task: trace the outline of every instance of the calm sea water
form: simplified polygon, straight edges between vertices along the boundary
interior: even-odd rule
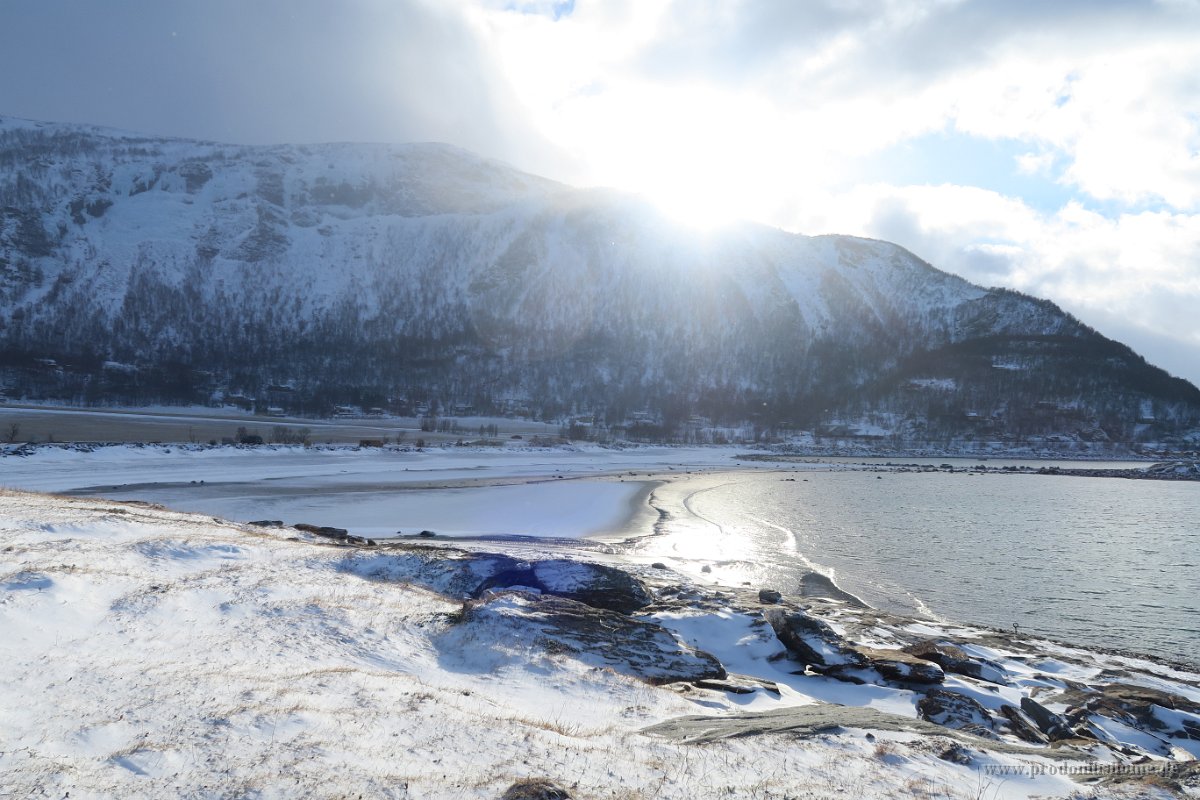
[[[1125,649],[1200,664],[1200,483],[1003,474],[830,472],[758,473],[740,472],[706,476],[661,487],[655,502],[670,513],[661,535],[645,545],[663,555],[712,563],[715,576],[795,590],[798,576],[811,569],[830,575],[841,588],[882,609],[1005,628],[1018,624],[1022,631],[1086,645]]]

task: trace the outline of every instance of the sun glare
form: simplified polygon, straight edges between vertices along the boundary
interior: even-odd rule
[[[667,183],[659,186],[640,189],[640,194],[653,204],[667,217],[677,223],[701,232],[718,230],[746,217],[745,208],[740,206],[733,194],[723,194],[718,191],[699,190],[686,184],[678,185]]]
[[[554,113],[544,120],[553,140],[570,144],[570,148],[588,168],[588,182],[633,192],[649,199],[681,223],[703,229],[746,218],[761,218],[763,207],[781,198],[780,171],[776,156],[788,137],[768,107],[757,101],[705,86],[664,88],[621,85],[621,91],[576,92],[554,105]]]

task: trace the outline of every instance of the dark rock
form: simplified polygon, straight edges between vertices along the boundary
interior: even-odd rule
[[[500,798],[500,800],[570,800],[570,796],[567,790],[547,779],[541,778],[527,778],[519,780],[511,785]]]
[[[793,659],[822,672],[832,668],[858,668],[867,666],[867,659],[856,651],[825,623],[802,612],[785,613],[782,609],[765,610],[764,615]]]
[[[928,690],[917,703],[917,711],[921,718],[946,727],[963,730],[979,735],[989,735],[993,729],[992,719],[985,708],[972,698],[960,693],[942,689],[934,688]]]
[[[346,539],[349,533],[346,529],[324,526],[317,526],[305,523],[298,523],[291,526],[298,530],[304,531],[328,538],[341,539]]]
[[[1022,697],[1020,703],[1021,709],[1037,726],[1040,731],[1045,734],[1050,741],[1056,741],[1073,737],[1073,733],[1069,724],[1065,718],[1051,711],[1041,704],[1029,697]]]
[[[628,614],[649,605],[654,597],[644,583],[625,571],[605,565],[564,559],[524,562],[504,556],[495,556],[498,569],[490,576],[480,583],[472,595],[478,597],[487,591],[512,587],[526,587],[543,593],[567,598],[596,607]]]
[[[968,766],[973,763],[973,759],[971,755],[971,751],[964,746],[955,744],[938,754],[938,758],[944,761],[961,765]]]
[[[945,677],[944,672],[937,664],[914,656],[899,650],[888,650],[855,646],[852,649],[866,659],[868,667],[876,670],[885,680],[907,683],[922,683],[926,684],[941,683]]]
[[[775,604],[780,602],[782,598],[781,593],[775,590],[769,589],[761,589],[758,594],[759,602],[763,604]]]
[[[1098,740],[1097,735],[1089,728],[1085,725],[1077,725],[1072,728],[1073,738],[1080,739],[1087,739]]]
[[[656,685],[726,678],[726,672],[718,660],[708,653],[692,648],[661,626],[564,598],[513,591],[493,593],[483,600],[470,602],[464,612],[461,625],[471,629],[464,640],[473,648],[491,640],[506,649],[521,641],[549,652],[567,653],[580,661],[636,677]],[[453,649],[461,651],[464,642],[454,642]]]
[[[858,608],[865,608],[868,606],[862,600],[838,587],[828,576],[815,572],[808,572],[801,577],[799,589],[801,596],[839,601]]]
[[[668,569],[667,565],[662,562],[655,562],[650,566],[654,569],[664,570]]]
[[[691,683],[697,688],[712,688],[713,691],[724,692],[729,692],[732,694],[753,694],[758,691],[758,687],[730,680],[698,680]]]
[[[703,565],[701,569],[702,574],[703,573],[711,573],[712,571],[711,566],[707,565]]]
[[[980,738],[964,732],[939,726],[924,720],[888,713],[869,707],[859,707],[822,703],[812,703],[807,705],[775,709],[761,712],[741,712],[727,716],[695,715],[670,719],[643,729],[643,733],[682,742],[696,744],[757,735],[785,733],[799,738],[833,734],[852,728],[864,730],[907,732],[943,738],[948,737],[968,745],[992,752],[1044,756],[1044,749]],[[1077,761],[1092,761],[1095,755],[1063,748],[1054,752],[1055,759]]]
[[[435,537],[436,533],[432,531],[428,530],[423,530],[417,534],[419,537],[428,538]]]
[[[1169,735],[1178,738],[1185,738],[1200,741],[1200,723],[1185,718],[1181,722],[1181,727],[1178,731],[1170,732]]]
[[[1045,744],[1049,741],[1028,718],[1012,705],[1006,704],[1000,707],[1001,714],[1008,720],[1010,728],[1013,734],[1024,741],[1036,744]]]
[[[283,522],[280,520],[260,520],[256,521],[253,521],[248,524],[260,527],[277,528],[283,527]]]
[[[1073,722],[1083,721],[1089,712],[1112,718],[1141,729],[1164,733],[1170,737],[1200,740],[1200,722],[1174,714],[1164,713],[1168,711],[1194,715],[1200,714],[1200,704],[1180,695],[1148,687],[1119,683],[1112,683],[1084,687],[1065,693],[1062,699],[1070,704],[1066,716]]]
[[[1007,685],[1007,675],[999,665],[986,661],[974,659],[954,644],[932,640],[927,640],[901,648],[904,652],[922,659],[938,664],[944,671],[963,675],[985,681],[1002,685]]]

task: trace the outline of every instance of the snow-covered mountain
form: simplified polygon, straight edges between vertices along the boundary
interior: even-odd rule
[[[706,235],[677,225],[638,199],[608,191],[574,189],[443,144],[378,145],[346,144],[253,147],[157,138],[87,127],[3,119],[0,124],[0,355],[8,394],[82,400],[206,400],[213,392],[238,393],[311,412],[344,401],[402,408],[468,406],[482,412],[521,408],[545,414],[585,411],[671,423],[691,416],[815,426],[883,414],[910,425],[991,426],[1018,433],[1051,413],[1126,436],[1139,421],[1174,427],[1200,418],[1200,391],[1148,365],[1128,348],[1104,338],[1047,302],[1003,290],[987,290],[936,269],[897,245],[847,236],[806,237],[746,223]]]

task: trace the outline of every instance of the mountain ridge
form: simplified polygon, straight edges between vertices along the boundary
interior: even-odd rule
[[[0,377],[10,394],[85,402],[206,401],[237,394],[304,413],[323,413],[339,402],[433,412],[462,406],[492,413],[587,414],[611,425],[638,413],[647,425],[669,429],[692,417],[773,427],[835,427],[848,419],[885,418],[897,436],[1020,434],[1072,425],[1123,441],[1180,433],[1200,423],[1200,390],[1166,373],[1047,302],[1007,290],[978,287],[884,241],[833,235],[809,237],[744,222],[705,235],[677,225],[645,201],[605,189],[575,189],[442,144],[224,145],[0,118]]]

